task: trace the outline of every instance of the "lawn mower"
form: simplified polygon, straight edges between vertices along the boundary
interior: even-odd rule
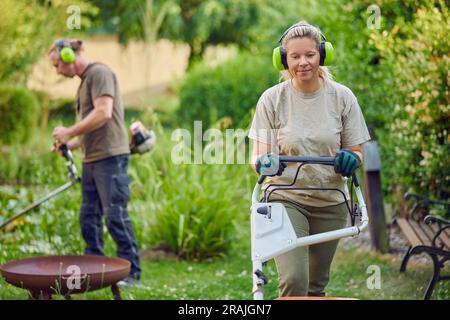
[[[335,157],[313,157],[279,156],[276,161],[287,163],[299,163],[296,173],[291,184],[269,184],[264,188],[263,197],[259,198],[265,176],[261,174],[254,188],[252,195],[251,218],[251,244],[253,287],[252,293],[255,300],[264,300],[264,286],[268,281],[263,271],[263,264],[273,258],[298,247],[316,244],[351,236],[357,235],[368,226],[368,217],[365,202],[356,175],[351,176],[350,204],[347,198],[348,190],[347,183],[345,193],[341,190],[333,188],[324,188],[314,187],[302,188],[293,186],[303,165],[319,165],[334,166]],[[351,221],[351,226],[336,230],[302,237],[297,237],[283,203],[267,202],[274,191],[283,189],[294,190],[331,190],[341,193],[350,215]],[[357,203],[353,204],[353,186],[357,197]]]

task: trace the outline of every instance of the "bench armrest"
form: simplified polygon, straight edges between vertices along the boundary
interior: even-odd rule
[[[424,221],[426,224],[437,223],[441,225],[450,225],[450,221],[448,221],[439,217],[431,215],[427,215],[424,219]]]
[[[415,199],[416,202],[425,205],[425,206],[438,205],[446,207],[450,207],[450,202],[443,201],[439,200],[433,200],[425,196],[409,192],[404,193],[404,199],[406,200]]]
[[[439,217],[430,215],[427,215],[424,219],[424,223],[427,224],[438,223],[439,228],[433,237],[432,242],[432,246],[436,248],[438,248],[436,240],[437,241],[439,237],[445,230],[450,228],[450,221],[448,221]],[[444,248],[445,244],[441,242],[440,249]]]

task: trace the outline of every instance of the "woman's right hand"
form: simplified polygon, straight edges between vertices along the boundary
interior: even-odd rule
[[[286,167],[286,165],[284,162],[280,161],[278,155],[275,155],[270,152],[268,152],[258,157],[256,161],[256,170],[258,174],[266,176],[281,176],[283,172]]]

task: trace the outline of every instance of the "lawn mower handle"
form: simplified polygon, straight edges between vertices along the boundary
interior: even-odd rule
[[[335,157],[327,157],[323,156],[319,157],[303,156],[278,156],[279,163],[280,162],[292,162],[308,164],[320,164],[325,165],[334,166]],[[262,184],[266,176],[262,175],[261,175],[258,180],[258,184]]]
[[[312,164],[313,164],[334,165],[335,157],[329,157],[321,156],[317,157],[303,156],[280,156],[278,157],[280,162],[296,162]]]

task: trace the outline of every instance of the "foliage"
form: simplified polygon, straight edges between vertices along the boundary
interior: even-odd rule
[[[0,119],[2,119],[2,124],[0,127],[0,143],[5,144],[11,144],[15,142],[22,143],[27,141],[30,137],[31,133],[35,126],[35,116],[38,107],[36,97],[27,89],[22,87],[0,86]]]
[[[92,3],[101,9],[90,32],[96,32],[100,31],[112,33],[117,33],[120,43],[127,44],[131,39],[146,40],[150,37],[152,41],[158,38],[164,38],[188,44],[191,50],[189,61],[190,66],[199,61],[208,45],[227,44],[235,44],[242,48],[249,48],[254,47],[256,42],[266,38],[267,33],[272,34],[274,25],[283,20],[284,12],[289,16],[294,16],[288,2],[275,3],[267,0],[237,0],[233,1],[223,0],[206,0],[202,1],[194,0],[173,0],[169,1],[157,0],[136,1],[118,0],[91,0]],[[272,28],[264,29],[261,33],[260,23],[267,23],[268,18]]]
[[[59,35],[67,36],[76,34],[77,30],[70,30],[66,25],[66,20],[70,17],[66,10],[72,5],[78,6],[83,13],[89,13],[95,16],[96,8],[79,0],[44,0],[40,1],[28,0],[2,0],[0,3],[0,71],[0,82],[10,81],[17,82],[24,84],[30,73],[30,68],[35,61],[49,48],[53,40]],[[89,19],[83,16],[82,28],[89,27]]]
[[[238,126],[243,119],[247,119],[247,115],[251,109],[255,107],[259,97],[266,89],[277,83],[277,71],[271,67],[271,60],[267,57],[259,57],[249,53],[243,53],[215,67],[211,67],[203,65],[198,65],[189,72],[181,85],[179,90],[180,100],[180,107],[177,114],[180,122],[192,127],[194,121],[202,121],[203,128],[207,128],[226,116],[232,119],[234,128]],[[248,123],[240,124],[248,126]]]
[[[142,258],[142,285],[128,290],[121,291],[122,299],[127,300],[166,300],[170,299],[181,300],[201,300],[210,299],[221,300],[252,299],[252,287],[251,260],[248,240],[243,239],[241,243],[237,243],[229,257],[225,258],[210,259],[201,262],[185,261],[178,261],[164,258],[158,261],[149,261]],[[327,295],[331,297],[347,297],[365,300],[421,300],[431,275],[429,265],[425,266],[410,263],[407,273],[398,273],[400,259],[389,255],[381,255],[354,248],[344,250],[340,247],[337,252],[330,271],[330,282],[327,288]],[[269,261],[263,270],[269,281],[265,287],[265,299],[277,299],[277,273],[274,261]],[[0,278],[0,299],[29,299],[27,291],[13,286]],[[81,300],[110,300],[114,298],[109,287],[101,290],[80,294],[72,295],[72,299]],[[25,254],[17,248],[7,245],[0,255],[0,264],[16,259],[28,257],[29,253]],[[433,293],[433,300],[448,300],[450,296],[450,281],[440,281]],[[379,289],[368,288],[368,273],[372,266],[379,266],[381,274]],[[55,295],[52,299],[65,299],[61,296]],[[247,231],[250,227],[248,222],[244,224]],[[244,239],[248,239],[247,233]]]
[[[242,222],[248,212],[248,204],[250,197],[250,168],[246,165],[210,165],[178,164],[173,161],[170,154],[173,144],[161,131],[157,129],[158,144],[154,151],[150,154],[132,158],[129,173],[132,181],[131,187],[135,209],[140,226],[137,231],[138,239],[145,239],[147,245],[165,245],[182,258],[201,260],[212,256],[225,255],[230,249],[233,241],[236,237],[236,226]]]
[[[449,18],[448,9],[443,1],[437,4],[431,0],[421,2],[409,21],[402,16],[397,17],[394,24],[390,29],[380,32],[373,32],[371,39],[379,51],[384,63],[390,67],[395,75],[394,82],[396,90],[400,94],[400,98],[393,111],[392,116],[394,120],[390,123],[389,130],[390,143],[386,146],[387,164],[384,168],[393,181],[398,183],[396,191],[401,195],[405,191],[410,190],[436,198],[449,198],[450,164],[448,155],[450,154],[450,135],[448,126],[450,110],[448,96],[448,72],[450,65],[450,60],[448,54],[450,47],[448,41],[444,41],[449,31]]]
[[[44,203],[38,208],[31,211],[22,217],[16,220],[6,227],[6,229],[0,231],[0,243],[5,247],[13,247],[18,248],[21,253],[29,255],[36,254],[56,255],[57,254],[82,254],[84,246],[77,217],[81,198],[80,188],[79,184]],[[42,185],[38,188],[30,188],[16,187],[7,189],[5,188],[0,189],[0,220],[10,217],[32,203],[50,193],[55,187]]]
[[[56,99],[49,102],[49,118],[56,119],[62,119],[60,118],[70,119],[73,121],[75,118],[75,104],[74,99],[70,98],[59,98],[61,99]]]

